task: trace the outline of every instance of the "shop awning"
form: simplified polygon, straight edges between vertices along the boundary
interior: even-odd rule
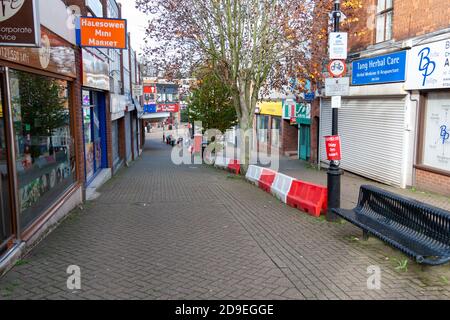
[[[162,112],[158,113],[144,113],[142,117],[140,118],[147,120],[162,120],[166,119],[170,117],[170,113],[168,112]]]

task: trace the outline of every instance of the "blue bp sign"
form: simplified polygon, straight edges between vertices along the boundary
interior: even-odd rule
[[[155,113],[157,112],[157,108],[156,104],[152,104],[148,105],[144,105],[144,112],[147,113]]]
[[[406,57],[406,51],[399,52],[375,57],[365,59],[357,60],[352,63],[352,85],[362,85],[384,83],[401,82],[405,81]]]

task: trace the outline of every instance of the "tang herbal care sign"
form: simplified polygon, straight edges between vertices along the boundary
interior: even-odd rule
[[[111,48],[110,49],[127,49],[127,21],[123,19],[111,19],[87,17],[81,17],[77,23],[77,43],[82,47]]]

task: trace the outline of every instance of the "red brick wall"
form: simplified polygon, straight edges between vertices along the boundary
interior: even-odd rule
[[[393,40],[399,41],[440,30],[450,27],[450,5],[448,0],[395,0],[393,6]],[[376,6],[377,0],[366,0],[358,13],[358,22],[352,22],[349,35],[349,47],[352,52],[363,50],[368,46],[375,43],[375,24]]]
[[[313,163],[317,163],[318,159],[317,160],[317,156],[320,140],[319,142],[317,138],[319,134],[318,131],[320,130],[319,126],[320,114],[320,100],[316,99],[312,102],[311,107],[311,127],[310,131],[311,139],[311,153],[310,162]]]
[[[445,195],[450,196],[450,177],[419,169],[416,169],[416,187],[420,190],[429,191]]]
[[[281,120],[282,124],[281,125],[281,138],[280,136],[281,144],[281,150],[282,154],[286,154],[284,153],[289,152],[295,151],[298,152],[298,127],[293,125],[290,125],[290,121],[286,120]]]

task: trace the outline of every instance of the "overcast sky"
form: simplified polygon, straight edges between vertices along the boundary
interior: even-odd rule
[[[127,20],[128,30],[131,34],[131,42],[132,48],[139,53],[143,51],[141,49],[144,43],[143,41],[148,20],[145,14],[144,14],[135,8],[135,0],[118,0],[118,2],[122,4],[122,17]]]

